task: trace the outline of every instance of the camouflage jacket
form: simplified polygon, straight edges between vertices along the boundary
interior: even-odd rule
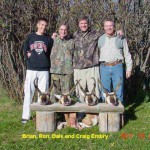
[[[58,37],[57,36],[54,40],[54,42],[51,53],[50,57],[51,65],[50,71],[51,73],[60,74],[69,74],[73,73],[73,65],[72,67],[73,61],[72,63],[73,59],[72,57],[73,53],[73,40],[69,38],[63,39],[63,40]]]
[[[74,33],[74,51],[73,64],[73,68],[76,69],[80,69],[87,68],[95,66],[99,64],[99,52],[97,44],[98,44],[98,39],[103,33],[102,31],[98,31],[89,29],[87,32],[78,31]]]

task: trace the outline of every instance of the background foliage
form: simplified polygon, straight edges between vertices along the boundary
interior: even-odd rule
[[[25,73],[26,67],[23,54],[22,46],[26,36],[30,33],[36,31],[35,24],[37,17],[44,17],[48,18],[49,22],[48,31],[47,31],[50,36],[53,32],[57,32],[59,22],[63,20],[68,22],[70,24],[72,33],[78,29],[77,24],[77,19],[79,15],[84,14],[88,16],[91,22],[91,27],[99,30],[103,28],[103,24],[102,23],[104,19],[110,17],[114,19],[116,24],[116,29],[122,29],[127,37],[134,64],[132,77],[126,81],[126,99],[132,98],[134,96],[138,94],[141,90],[148,91],[150,87],[150,44],[150,3],[148,3],[148,0],[121,0],[116,3],[114,1],[106,0],[37,0],[1,0],[0,3],[0,66],[0,81],[5,89],[7,90],[8,94],[18,102],[22,102],[23,98],[23,84],[25,77]]]

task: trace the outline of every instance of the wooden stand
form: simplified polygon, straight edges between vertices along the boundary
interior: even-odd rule
[[[37,103],[34,103],[30,105],[30,107],[32,111],[36,111],[36,130],[40,132],[53,132],[56,128],[55,112],[76,112],[95,113],[99,114],[99,131],[102,132],[116,132],[120,130],[120,129],[124,124],[124,120],[123,116],[124,110],[124,106],[123,106],[120,101],[118,106],[109,106],[109,105],[104,103],[100,103],[94,106],[88,106],[87,104],[83,103],[77,103],[73,105],[69,106],[64,106],[59,103],[55,103],[51,105],[41,105]]]
[[[107,113],[99,113],[99,131],[102,132],[118,132],[120,129],[120,125],[121,127],[120,122],[121,122],[120,117],[121,119],[120,115],[122,114],[118,113],[112,113],[114,112],[109,113],[105,112]]]
[[[53,132],[55,129],[55,113],[50,111],[36,111],[36,130],[40,132]]]

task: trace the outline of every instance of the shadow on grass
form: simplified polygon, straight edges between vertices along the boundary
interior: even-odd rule
[[[139,72],[138,67],[135,69],[137,69],[130,79],[131,80],[126,81],[125,87],[126,91],[127,94],[128,92],[128,96],[126,93],[125,95],[125,99],[126,99],[125,103],[124,107],[125,105],[125,113],[124,124],[126,125],[129,121],[130,120],[135,120],[137,119],[136,114],[136,112],[142,110],[140,109],[144,109],[144,106],[138,109],[137,108],[142,105],[142,103],[146,102],[150,102],[150,96],[149,85],[145,88],[145,90],[142,89],[144,88],[140,86],[142,82],[143,84],[145,81],[148,85],[149,83],[149,79],[148,78],[146,82],[145,80],[146,78],[144,73],[143,72]],[[148,100],[145,99],[148,98]]]

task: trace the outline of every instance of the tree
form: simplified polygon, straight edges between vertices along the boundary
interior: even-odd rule
[[[26,65],[25,65],[22,47],[26,35],[34,31],[35,31],[35,23],[37,18],[43,16],[49,19],[49,23],[48,30],[48,34],[51,34],[57,30],[60,21],[64,20],[68,22],[71,28],[72,33],[78,29],[77,24],[77,20],[80,14],[84,14],[88,16],[91,22],[92,28],[101,29],[103,28],[103,20],[106,18],[113,18],[116,24],[116,29],[123,29],[128,41],[134,64],[133,69],[133,75],[130,80],[126,81],[127,87],[127,95],[132,96],[138,93],[141,88],[148,90],[150,86],[149,84],[150,78],[150,46],[150,32],[150,5],[147,0],[138,1],[136,0],[122,0],[118,1],[110,0],[70,0],[38,0],[40,1],[30,0],[23,1],[19,0],[16,1],[12,0],[1,0],[0,5],[0,27],[2,28],[0,31],[0,80],[3,85],[8,92],[9,95],[20,102],[22,101],[23,97],[23,84],[25,76]]]

